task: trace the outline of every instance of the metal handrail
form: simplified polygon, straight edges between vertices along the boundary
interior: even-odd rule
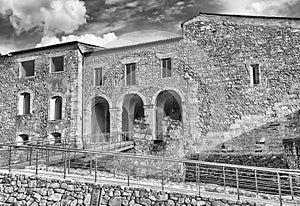
[[[199,160],[177,159],[172,158],[168,157],[163,157],[150,155],[138,154],[127,153],[117,152],[95,151],[87,150],[83,149],[69,148],[50,148],[45,145],[46,146],[28,145],[22,145],[20,146],[12,143],[10,144],[4,143],[6,144],[0,143],[0,147],[4,147],[6,146],[10,147],[25,148],[31,148],[45,150],[52,150],[64,152],[71,152],[82,153],[90,155],[97,155],[101,156],[110,155],[116,155],[121,157],[134,158],[139,158],[147,160],[161,160],[175,162],[186,163],[195,164],[199,164],[211,166],[217,166],[222,167],[243,169],[254,170],[269,172],[273,173],[278,172],[282,174],[288,174],[299,175],[299,173],[292,171],[294,170],[288,171],[277,168],[269,168],[261,167],[249,166],[237,165],[221,163],[208,162]]]
[[[83,149],[56,147],[58,148],[49,147],[46,145],[22,145],[3,143],[0,146],[7,150],[9,171],[10,170],[23,162],[16,160],[12,161],[18,154],[22,157],[24,162],[28,161],[31,166],[35,166],[36,175],[41,163],[45,165],[47,171],[48,171],[51,154],[54,154],[55,160],[58,160],[61,168],[60,172],[63,172],[65,178],[70,171],[75,172],[76,168],[88,170],[91,176],[94,172],[96,182],[98,172],[102,171],[100,164],[107,164],[104,168],[114,175],[119,174],[127,174],[128,184],[130,178],[139,177],[153,178],[156,180],[161,180],[161,186],[163,191],[166,181],[189,181],[196,182],[199,186],[199,194],[201,184],[212,184],[223,185],[225,193],[228,187],[235,188],[238,199],[240,200],[241,190],[247,188],[251,191],[256,191],[256,194],[261,193],[267,193],[278,194],[280,205],[283,203],[282,196],[289,194],[293,200],[295,196],[300,195],[300,174],[296,171],[288,171],[276,168],[266,168],[218,163],[208,162],[196,160],[179,159],[149,155],[101,151],[94,151]],[[105,157],[114,158],[105,160],[101,159],[98,164],[98,158],[105,158]],[[84,158],[84,161],[77,160],[77,158]],[[24,160],[24,156],[27,152],[27,159]],[[71,162],[74,157],[76,161]],[[12,156],[13,151],[16,155]],[[72,168],[71,164],[76,167]]]

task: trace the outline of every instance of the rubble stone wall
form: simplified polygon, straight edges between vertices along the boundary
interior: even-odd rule
[[[55,206],[66,205],[96,205],[121,206],[142,205],[146,206],[157,205],[189,205],[200,206],[213,205],[224,206],[239,205],[243,206],[258,205],[267,205],[265,204],[255,204],[255,202],[237,201],[222,199],[211,197],[210,198],[183,194],[164,192],[160,192],[148,189],[121,187],[122,186],[104,185],[99,185],[97,184],[54,179],[33,176],[29,177],[22,175],[10,174],[0,173],[0,204],[5,206],[12,205],[21,205],[42,206],[51,205]],[[98,197],[101,192],[101,198]]]

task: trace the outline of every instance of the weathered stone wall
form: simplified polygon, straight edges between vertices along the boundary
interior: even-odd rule
[[[155,120],[154,113],[157,95],[162,91],[167,90],[175,91],[180,97],[182,101],[182,115],[183,129],[187,136],[190,136],[190,128],[193,127],[192,122],[197,122],[199,117],[195,113],[198,104],[197,93],[199,82],[192,79],[188,72],[190,67],[187,61],[183,58],[182,51],[182,40],[178,38],[169,40],[155,42],[142,45],[133,46],[111,49],[107,49],[86,55],[84,67],[84,107],[85,111],[84,116],[84,126],[85,134],[89,134],[91,126],[91,112],[92,102],[95,97],[103,97],[108,101],[110,109],[110,128],[114,131],[122,131],[121,121],[122,115],[123,99],[126,94],[136,94],[140,96],[143,101],[146,119],[146,124],[150,124],[150,130],[153,131],[153,123]],[[124,80],[124,76],[125,64],[136,63],[136,85],[126,86]],[[161,58],[172,58],[172,77],[164,78],[161,77]],[[94,87],[93,75],[94,69],[102,67],[104,71],[104,81],[103,86]]]
[[[78,69],[82,56],[79,52],[75,43],[69,45],[46,49],[38,49],[27,52],[21,52],[8,56],[0,57],[0,65],[2,81],[0,86],[1,90],[1,99],[0,132],[4,143],[8,140],[16,141],[16,136],[22,134],[28,134],[30,140],[41,138],[46,138],[50,133],[57,132],[61,133],[63,137],[73,137],[78,133],[77,122],[80,120],[81,114],[78,110],[79,102],[82,100],[78,98],[78,93],[81,81],[78,74]],[[62,120],[51,120],[49,115],[50,111],[50,99],[55,96],[62,96]],[[24,92],[28,92],[31,96],[31,113],[27,115],[18,115],[18,107],[19,95]],[[35,59],[35,76],[19,78],[19,62],[25,61]],[[64,71],[56,72],[50,72],[51,58],[56,56],[64,56]]]
[[[16,113],[15,109],[17,108],[16,103],[16,96],[15,91],[17,90],[16,86],[17,84],[17,80],[16,76],[18,76],[18,75],[15,70],[10,69],[12,65],[10,58],[6,57],[0,57],[0,69],[1,77],[0,86],[1,90],[0,95],[0,109],[1,113],[0,118],[0,141],[3,142],[8,142],[15,139],[15,117]]]
[[[45,178],[33,176],[29,177],[23,175],[7,174],[2,173],[0,176],[0,205],[30,205],[35,206],[39,205],[43,206],[48,205],[53,205],[57,206],[62,205],[92,205],[103,205],[116,206],[121,205],[125,206],[140,205],[146,206],[157,205],[190,205],[205,206],[209,205],[216,206],[222,206],[241,205],[245,206],[252,205],[256,205],[255,202],[240,201],[236,201],[210,197],[211,198],[175,193],[153,191],[149,189],[131,188],[118,186],[100,185],[89,183],[71,181]],[[99,202],[99,195],[101,191],[101,202]],[[261,205],[267,205],[262,203]]]
[[[197,70],[207,89],[208,98],[207,113],[207,129],[198,145],[208,149],[241,135],[237,140],[245,138],[255,140],[248,143],[255,147],[256,141],[264,138],[269,151],[278,151],[278,147],[272,148],[272,146],[280,144],[280,139],[299,134],[296,124],[289,120],[288,115],[292,116],[299,111],[299,57],[300,53],[299,44],[299,21],[291,19],[243,17],[237,16],[200,14],[199,16],[183,24],[183,32],[185,45],[196,50],[201,49],[207,56],[200,66],[197,60],[198,53],[187,53],[190,59],[188,61],[191,66]],[[250,64],[260,64],[260,84],[254,86],[251,82]],[[269,123],[279,121],[280,127],[277,132],[268,132],[266,127]],[[238,141],[233,141],[229,143],[235,145]]]
[[[128,94],[138,94],[143,101],[146,120],[145,124],[150,126],[149,131],[155,132],[155,103],[160,92],[166,90],[175,91],[182,99],[182,134],[184,143],[191,152],[196,152],[223,147],[229,151],[254,151],[278,153],[282,151],[281,139],[299,136],[299,98],[300,74],[299,70],[300,40],[299,20],[289,19],[200,14],[201,15],[183,24],[183,39],[178,38],[118,48],[100,50],[86,53],[84,57],[73,47],[59,47],[15,54],[10,57],[1,57],[1,72],[5,78],[1,85],[1,106],[3,113],[0,118],[0,123],[2,138],[6,140],[20,133],[27,133],[31,136],[43,136],[54,131],[60,132],[65,136],[86,135],[91,133],[91,111],[95,97],[103,97],[109,104],[111,132],[122,131],[122,110],[124,97]],[[48,112],[49,98],[56,94],[61,94],[65,100],[63,121],[49,121]],[[17,95],[25,90],[31,92],[33,99],[33,111],[31,115],[17,115]],[[36,77],[18,79],[18,59],[32,58],[36,58]],[[65,72],[49,74],[49,56],[59,53],[65,53]],[[126,63],[136,63],[136,85],[126,86],[124,82],[124,72]],[[172,77],[161,78],[161,62],[163,58],[172,58]],[[104,70],[104,85],[94,87],[93,70],[100,67]],[[251,76],[251,64],[260,64],[260,83],[254,86]]]

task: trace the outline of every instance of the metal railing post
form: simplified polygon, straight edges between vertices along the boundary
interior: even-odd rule
[[[63,154],[63,158],[64,172],[63,177],[65,180],[66,176],[66,151],[64,150],[62,154]]]
[[[48,172],[49,164],[49,149],[47,149],[46,152],[47,152],[46,155],[46,172]]]
[[[93,139],[94,141],[94,152],[96,149],[96,134]],[[101,135],[101,134],[100,133],[100,135]]]
[[[38,175],[38,149],[36,149],[36,159],[35,170],[35,174]]]
[[[256,197],[258,197],[258,193],[259,193],[258,189],[258,185],[257,174],[257,170],[255,170],[255,185],[256,193]]]
[[[109,136],[108,147],[108,152],[110,149],[111,138]]]
[[[96,157],[95,162],[95,182],[97,182],[97,173],[98,161]]]
[[[11,155],[12,151],[12,147],[11,149],[12,146],[9,146],[9,172],[11,172],[11,161],[12,153]]]
[[[129,172],[128,170],[127,179],[127,185],[129,188],[130,182],[130,177]]]
[[[224,193],[226,190],[226,174],[225,167],[222,168],[223,172],[223,181]]]
[[[293,178],[290,173],[289,176],[290,188],[292,200],[294,200],[294,196],[293,185]]]
[[[68,175],[70,172],[70,152],[66,153],[69,155],[67,155],[68,159],[68,170],[67,168]]]
[[[237,167],[236,169],[236,182],[237,192],[237,196],[238,200],[240,200],[240,196],[239,185],[239,175]]]
[[[161,179],[162,191],[164,191],[164,174],[165,166],[165,162],[163,158],[162,163],[162,178]]]
[[[196,166],[196,181],[198,184],[198,194],[200,197],[201,193],[201,177],[199,163],[197,163]]]
[[[32,153],[32,147],[30,147],[29,161],[29,166],[32,166],[32,155],[33,151]]]
[[[114,154],[113,162],[114,160],[113,165],[114,165],[113,176],[115,179],[116,175],[116,157]]]
[[[89,170],[91,176],[92,173],[92,156],[90,154],[90,167]]]
[[[281,187],[280,176],[279,172],[277,172],[277,176],[278,188],[279,200],[280,206],[282,206],[282,202],[281,191]]]

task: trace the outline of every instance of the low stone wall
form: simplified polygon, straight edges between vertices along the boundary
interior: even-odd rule
[[[24,175],[0,173],[0,205],[27,205],[36,206],[40,205],[45,206],[51,205],[55,206],[64,205],[69,205],[73,206],[80,205],[102,205],[115,206],[119,205],[126,206],[160,206],[166,205],[170,206],[181,205],[208,206],[224,206],[239,205],[243,206],[258,205],[267,205],[262,203],[250,203],[246,201],[235,201],[223,199],[203,197],[183,194],[164,192],[159,192],[148,189],[131,188],[118,186],[107,185],[103,185],[66,180],[45,178],[44,177],[32,176],[28,177]]]
[[[236,154],[230,153],[209,153],[207,154],[197,154],[191,155],[187,158],[189,159],[196,160],[200,160],[208,162],[212,162],[229,164],[238,165],[250,166],[261,167],[274,168],[289,169],[289,165],[285,155],[281,154],[240,154],[234,153]]]

